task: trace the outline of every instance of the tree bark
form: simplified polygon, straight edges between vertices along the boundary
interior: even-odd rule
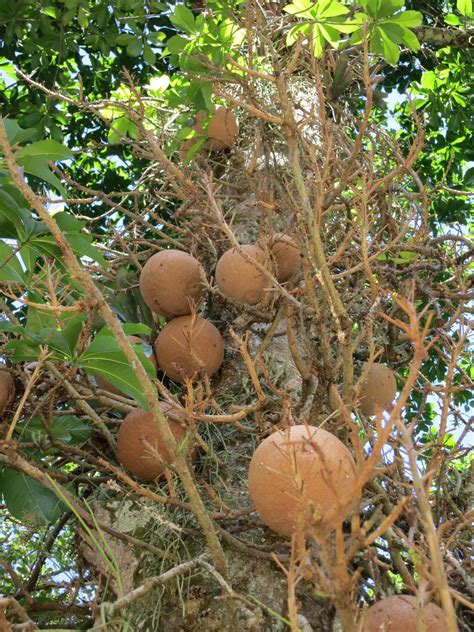
[[[455,48],[474,49],[474,28],[470,28],[464,30],[456,28],[445,28],[421,26],[413,29],[420,43],[442,48],[450,46]]]

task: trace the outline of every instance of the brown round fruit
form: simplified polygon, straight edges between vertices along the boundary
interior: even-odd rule
[[[4,370],[0,370],[0,415],[3,413],[14,397],[15,393],[14,381],[12,376],[9,372]]]
[[[205,143],[204,148],[214,152],[221,151],[227,149],[231,149],[234,145],[238,135],[238,123],[236,117],[232,111],[223,107],[218,107],[209,122],[207,132],[209,140]]]
[[[98,374],[95,378],[98,387],[113,394],[120,396],[127,397],[127,395],[122,391],[109,382],[108,380],[99,375]],[[144,345],[148,345],[145,341],[137,336],[129,335],[127,337],[130,342],[135,343],[139,343]],[[153,348],[151,348],[151,354],[146,354],[157,370],[157,364]]]
[[[289,280],[301,265],[301,252],[294,242],[291,237],[283,233],[276,233],[271,240],[271,250],[276,266],[276,278],[281,283]]]
[[[145,302],[153,312],[164,315],[168,318],[184,315],[191,313],[193,306],[197,305],[205,294],[204,273],[197,259],[187,253],[173,249],[171,250],[163,250],[153,255],[147,262],[143,268],[140,277],[140,291]]]
[[[185,383],[185,377],[196,380],[202,378],[205,374],[211,376],[219,370],[224,358],[224,346],[221,334],[215,326],[207,320],[199,317],[185,316],[170,321],[161,331],[155,343],[155,352],[159,368],[170,378],[176,382]]]
[[[326,430],[304,425],[296,425],[281,431],[277,431],[265,439],[257,448],[251,460],[248,476],[249,491],[257,510],[265,524],[277,533],[289,536],[298,528],[305,530],[312,525],[328,525],[343,519],[349,512],[354,485],[356,481],[355,463],[349,451],[340,440]]]
[[[250,261],[241,254],[236,248],[232,248],[224,253],[218,261],[215,272],[217,285],[222,294],[229,298],[248,304],[256,304],[262,300],[267,283],[265,275]],[[260,247],[253,245],[244,245],[240,247],[248,256],[264,266],[266,260],[265,253]]]
[[[417,632],[418,628],[417,623],[417,611],[418,601],[415,596],[407,595],[400,595],[384,599],[376,603],[367,610],[364,623],[363,632]],[[448,630],[443,610],[434,604],[429,603],[421,608],[421,612],[424,620],[424,629],[428,632],[447,632]]]
[[[384,365],[377,363],[373,363],[369,369],[366,379],[360,390],[360,409],[364,415],[369,416],[376,414],[377,410],[387,410],[395,397],[397,390],[396,380],[392,371]]]
[[[116,446],[118,459],[123,466],[135,476],[148,480],[153,480],[165,473],[165,468],[160,459],[170,465],[171,459],[157,425],[154,421],[152,414],[141,409],[136,409],[127,415],[121,424],[118,433]],[[183,441],[187,433],[186,429],[176,421],[168,419],[169,426],[178,443]],[[161,406],[165,415],[170,408],[169,404],[163,403]]]

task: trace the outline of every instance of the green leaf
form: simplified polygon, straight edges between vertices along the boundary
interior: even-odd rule
[[[436,76],[434,72],[432,71],[427,71],[422,74],[420,82],[423,87],[427,90],[434,90],[434,89],[436,85]]]
[[[456,5],[457,9],[462,15],[466,17],[470,17],[473,12],[473,5],[472,0],[457,0]]]
[[[420,50],[421,46],[419,41],[415,34],[410,29],[403,27],[403,32],[402,41],[411,51],[416,52]]]
[[[460,18],[456,15],[451,13],[451,14],[446,15],[444,18],[445,23],[449,25],[456,26],[460,26],[461,22]]]
[[[126,50],[127,54],[132,57],[136,57],[140,55],[142,50],[142,40],[138,38],[135,38],[127,45]]]
[[[4,345],[3,349],[7,351],[12,351],[11,359],[14,363],[23,362],[30,362],[38,360],[40,343],[38,341],[27,339],[20,340],[13,340]]]
[[[78,360],[78,366],[86,371],[90,375],[103,377],[119,389],[131,397],[136,399],[141,406],[148,410],[147,401],[143,394],[143,388],[141,383],[115,338],[110,335],[97,335]],[[154,368],[151,361],[147,360],[143,352],[142,362],[149,374],[154,376]]]
[[[25,331],[30,334],[39,334],[40,331],[49,330],[55,332],[57,325],[57,319],[53,316],[49,310],[42,310],[30,305],[27,309],[27,315]],[[29,298],[33,301],[35,301],[36,297],[35,295],[30,295]],[[39,296],[37,300],[42,300]]]
[[[87,28],[89,24],[89,20],[86,11],[83,6],[79,6],[78,12],[77,14],[77,18],[79,26],[83,29]]]
[[[63,503],[57,497],[53,492],[34,479],[14,470],[5,468],[0,476],[0,496],[2,495],[9,512],[17,519],[26,523],[41,524],[47,524],[56,521],[64,509]]]
[[[317,7],[317,12],[318,18],[326,18],[339,16],[344,15],[350,12],[349,8],[344,6],[340,3],[336,1],[331,0],[327,0],[324,2],[320,0]]]
[[[339,44],[340,40],[340,35],[339,31],[335,28],[331,26],[327,25],[319,24],[319,29],[321,33],[325,39],[332,47],[337,48]]]
[[[156,59],[155,53],[153,51],[151,47],[146,43],[145,43],[143,52],[144,60],[148,63],[152,65],[155,63]]]
[[[383,22],[386,23],[395,23],[401,26],[408,27],[414,27],[419,26],[422,22],[422,16],[421,12],[408,10],[392,16]]]
[[[297,17],[313,18],[316,15],[315,4],[312,0],[294,0],[294,2],[284,7],[283,10],[288,13]]]
[[[13,251],[4,241],[0,241],[0,281],[10,281],[19,283],[23,283],[24,279],[24,274],[20,263]]]
[[[133,335],[144,334],[148,336],[150,335],[152,331],[150,327],[142,323],[126,323],[122,325],[124,332],[128,335]],[[112,335],[112,332],[109,333]]]
[[[61,230],[68,233],[73,232],[78,232],[82,230],[86,224],[86,222],[77,219],[74,215],[70,213],[65,211],[57,212],[54,217],[56,222]]]
[[[305,35],[306,37],[309,31],[310,24],[306,23],[302,23],[292,27],[288,33],[286,39],[286,44],[289,46],[295,43],[300,35]]]
[[[182,52],[185,47],[189,44],[189,40],[179,35],[175,35],[170,38],[166,43],[167,48],[171,53],[178,54]]]
[[[38,156],[49,161],[59,161],[69,159],[73,157],[71,150],[67,147],[52,139],[48,139],[46,140],[41,140],[23,147],[19,149],[16,155],[17,160],[27,156]]]
[[[49,434],[59,441],[71,445],[75,445],[83,443],[88,440],[93,433],[93,429],[81,419],[72,415],[66,415],[55,417],[47,423]],[[38,443],[43,440],[48,440],[48,433],[45,429],[39,417],[34,417],[27,422],[18,424],[16,431],[17,436],[25,442],[30,441]]]
[[[115,42],[120,45],[125,46],[127,45],[135,39],[135,36],[131,34],[121,34],[116,37]]]
[[[66,194],[65,190],[58,178],[53,174],[49,168],[47,161],[41,158],[32,156],[26,156],[17,161],[23,168],[26,173],[33,175],[48,183],[60,192],[64,197]]]
[[[312,37],[313,53],[317,59],[322,56],[324,50],[325,42],[324,37],[321,32],[317,23],[311,28]]]
[[[12,145],[20,143],[31,140],[38,134],[37,128],[30,128],[24,129],[13,119],[4,119],[4,124],[9,142]]]
[[[373,18],[380,19],[393,14],[400,10],[405,5],[405,0],[358,0],[358,4]]]
[[[128,136],[133,138],[136,134],[136,127],[134,123],[129,120],[125,115],[115,119],[109,130],[108,135],[108,140],[110,143],[123,142],[123,137]]]
[[[90,237],[82,234],[75,233],[66,235],[67,240],[74,252],[78,257],[82,257],[86,256],[95,261],[105,270],[108,266],[107,262],[102,255],[99,249],[92,245]]]
[[[383,52],[383,56],[386,62],[392,65],[394,65],[398,62],[399,58],[399,49],[397,45],[389,36],[385,28],[381,26],[375,29],[380,38],[381,43]]]
[[[176,135],[177,140],[186,140],[192,138],[196,136],[196,130],[192,128],[188,127],[183,127],[185,128],[180,129]]]
[[[54,238],[50,235],[41,235],[30,238],[29,244],[35,248],[40,254],[45,255],[52,257],[60,262],[62,257],[62,253],[59,247],[56,243]]]
[[[62,328],[61,334],[67,345],[69,352],[71,358],[73,358],[75,353],[76,346],[81,332],[82,331],[83,323],[87,320],[87,316],[83,314],[78,314],[69,319],[67,323],[63,329]]]
[[[176,28],[181,30],[189,34],[193,33],[195,29],[194,15],[188,8],[183,5],[178,5],[175,9],[173,13],[169,17],[170,21]]]

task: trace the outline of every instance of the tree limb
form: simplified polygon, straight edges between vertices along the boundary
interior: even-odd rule
[[[443,28],[426,26],[421,26],[413,29],[420,43],[423,43],[442,48],[443,47],[451,46],[457,48],[474,49],[474,28],[460,29]]]

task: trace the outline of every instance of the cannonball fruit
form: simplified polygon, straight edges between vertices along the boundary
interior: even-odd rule
[[[289,536],[297,529],[305,530],[312,525],[329,525],[345,518],[349,511],[356,477],[355,464],[349,451],[342,442],[329,432],[312,426],[297,425],[273,433],[258,446],[251,460],[248,475],[249,492],[257,510],[265,524],[279,534]]]
[[[387,410],[395,397],[397,390],[396,380],[392,371],[384,365],[377,363],[373,363],[370,367],[365,381],[362,385],[359,396],[360,400],[360,409],[364,415],[369,416],[376,414],[377,410]]]
[[[170,318],[190,314],[194,305],[197,305],[205,294],[204,273],[197,259],[187,253],[173,249],[161,251],[153,255],[147,262],[143,268],[140,277],[140,291],[145,302],[152,311]]]
[[[289,280],[300,266],[301,262],[301,252],[292,239],[287,235],[283,233],[276,233],[271,240],[270,245],[272,254],[276,267],[276,278],[281,283]]]
[[[176,382],[185,383],[185,377],[192,379],[199,379],[206,375],[211,376],[219,370],[224,358],[224,346],[222,336],[216,327],[206,319],[194,316],[184,316],[172,320],[162,329],[155,343],[155,352],[159,368],[170,378]]]
[[[262,300],[267,283],[265,275],[235,247],[223,253],[217,264],[215,273],[217,286],[224,296],[248,304],[256,304]],[[261,264],[265,264],[265,253],[261,248],[255,245],[244,245],[240,247],[250,259],[253,259]]]
[[[103,377],[98,374],[95,378],[97,385],[100,389],[104,390],[116,395],[121,396],[126,396],[126,394],[122,391],[116,387]],[[126,337],[132,343],[138,343],[146,345],[145,341],[137,336],[130,335]],[[153,350],[152,350],[150,354],[146,355],[157,369],[157,364],[155,356]]]
[[[122,466],[134,475],[145,480],[152,480],[162,475],[166,469],[160,459],[167,464],[171,464],[171,459],[157,425],[154,421],[152,414],[141,409],[136,409],[127,415],[120,425],[117,437],[117,456]],[[186,428],[176,421],[168,419],[169,426],[178,443],[183,441],[187,433]],[[169,410],[169,405],[161,404],[164,414]]]
[[[418,601],[415,596],[403,595],[398,595],[384,599],[376,603],[367,610],[363,632],[417,632],[419,628],[417,624],[418,612]],[[430,603],[421,607],[420,617],[422,615],[424,622],[424,629],[428,632],[447,632],[448,630],[443,610],[434,604]]]
[[[203,125],[208,116],[207,112],[202,110],[197,113],[193,127],[197,134],[195,137],[185,140],[180,144],[179,153],[182,160],[184,160],[188,151],[205,135],[207,139],[202,147],[212,152],[216,152],[231,149],[234,145],[238,135],[238,122],[236,117],[232,111],[223,107],[217,107],[210,119],[206,131]]]
[[[14,381],[12,376],[9,372],[4,370],[0,370],[0,416],[4,412],[6,408],[14,397],[15,393]]]
[[[226,108],[222,107],[218,107],[209,122],[207,131],[208,139],[204,146],[207,149],[214,152],[233,148],[238,135],[238,125],[236,117],[233,112]]]

